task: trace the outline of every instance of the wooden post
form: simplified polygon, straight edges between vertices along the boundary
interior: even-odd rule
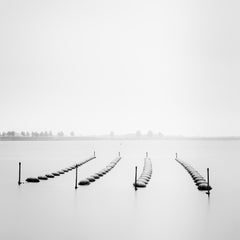
[[[135,168],[135,182],[134,187],[135,185],[135,192],[137,189],[137,165]]]
[[[207,193],[209,196],[210,192],[209,185],[210,187],[209,180],[209,168],[207,168],[207,181],[208,191]]]
[[[79,188],[77,186],[78,182],[77,184],[78,172],[78,165],[76,163],[76,172],[75,185],[75,189]]]
[[[21,162],[19,162],[19,172],[18,185],[22,184],[21,183]]]

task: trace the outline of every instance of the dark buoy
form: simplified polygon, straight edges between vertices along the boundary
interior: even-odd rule
[[[194,183],[197,185],[199,185],[202,184],[207,182],[204,180],[199,180]]]
[[[196,177],[198,178],[193,178],[193,179],[195,183],[200,180],[204,180],[204,181],[206,180],[202,177]]]
[[[89,185],[90,183],[90,181],[86,179],[82,180],[77,184],[82,185]]]
[[[52,175],[56,176],[60,176],[60,173],[55,172],[57,173],[52,173]]]
[[[39,176],[38,179],[41,180],[48,180],[48,177],[44,176]]]
[[[137,182],[140,183],[138,182],[145,184],[149,183],[147,182],[149,181],[142,178],[139,178]]]
[[[91,176],[95,179],[99,179],[101,177],[97,174],[95,174]]]
[[[206,183],[203,183],[198,185],[198,190],[203,191],[209,191],[213,188]]]
[[[93,177],[88,177],[87,180],[91,181],[89,182],[94,182],[95,180],[95,178]]]
[[[149,181],[150,179],[150,177],[142,175],[142,177],[141,175],[139,179],[143,179]]]
[[[35,183],[37,183],[41,181],[37,178],[30,177],[26,179],[26,182]]]
[[[45,176],[49,178],[54,178],[55,176],[51,174],[46,174]]]
[[[137,181],[137,183],[133,185],[135,185],[135,187],[144,188],[146,187],[146,184],[142,182]]]

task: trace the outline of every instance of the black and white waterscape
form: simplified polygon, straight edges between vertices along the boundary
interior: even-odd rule
[[[93,239],[97,238],[106,240],[115,239],[187,239],[217,239],[224,240],[228,238],[237,239],[240,235],[239,224],[239,205],[240,197],[238,187],[240,179],[238,172],[239,167],[240,141],[198,140],[167,140],[137,141],[128,140],[124,141],[62,141],[0,142],[1,152],[0,157],[1,181],[1,239]],[[37,183],[30,183],[24,182],[27,177],[43,175],[47,172],[53,172],[74,164],[91,156],[94,148],[96,152],[96,158],[78,168],[78,176],[80,180],[92,175],[105,167],[118,156],[118,151],[121,151],[121,159],[113,169],[89,185],[75,187],[75,170],[66,173]],[[189,174],[175,160],[174,150],[178,151],[179,158],[191,164],[206,178],[206,167],[210,167],[210,183],[213,188],[209,196],[203,192],[198,190]],[[147,149],[152,163],[152,176],[146,187],[135,190],[133,186],[135,175],[135,166],[137,166],[140,174],[144,166],[145,153],[142,149]],[[24,184],[18,185],[18,161],[22,161],[22,180]]]
[[[240,34],[239,30],[240,16],[240,2],[235,0],[224,1],[166,0],[39,0],[0,0],[0,210],[0,240],[76,240],[159,240],[239,240],[240,168],[240,113],[239,109],[240,97]]]

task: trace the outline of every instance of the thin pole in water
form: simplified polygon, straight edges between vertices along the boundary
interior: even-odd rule
[[[94,158],[95,156],[95,150],[94,152]]]
[[[21,183],[21,162],[19,162],[19,174],[18,185],[22,184]]]
[[[135,192],[137,189],[137,165],[135,168],[135,185],[134,183],[135,187]]]
[[[178,158],[178,154],[176,152],[176,160]]]
[[[78,165],[76,163],[76,172],[75,185],[75,189],[79,188],[77,186],[78,170]]]
[[[146,152],[146,158],[148,158],[148,152]]]
[[[207,168],[207,182],[208,190],[207,194],[210,195],[210,194],[209,187],[210,189],[209,185],[210,187],[209,180],[209,168]]]
[[[118,153],[119,157],[121,156],[120,153],[121,152]]]

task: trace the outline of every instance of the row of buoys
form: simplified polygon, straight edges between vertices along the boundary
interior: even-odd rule
[[[147,157],[144,160],[144,165],[143,170],[141,174],[137,180],[136,180],[134,184],[133,184],[135,188],[139,188],[138,187],[142,188],[146,187],[151,178],[152,174],[152,166],[151,159]]]
[[[198,189],[198,190],[203,191],[210,191],[212,188],[202,175],[191,166],[191,165],[176,158],[176,161],[182,165],[187,171],[191,176],[196,185],[197,185]]]
[[[42,180],[48,180],[49,178],[53,178],[57,176],[59,176],[68,172],[74,169],[76,169],[76,167],[78,167],[96,158],[94,155],[93,157],[91,157],[83,161],[81,161],[81,162],[64,169],[62,169],[59,171],[54,172],[50,174],[45,174],[47,175],[40,176],[36,178],[34,177],[30,177],[26,179],[26,182],[35,183],[41,182],[39,181]]]
[[[89,177],[86,178],[80,181],[79,181],[78,185],[88,185],[92,182],[94,182],[98,179],[102,177],[116,166],[116,165],[121,159],[121,157],[117,157],[117,158],[110,162],[105,168],[94,174]]]

